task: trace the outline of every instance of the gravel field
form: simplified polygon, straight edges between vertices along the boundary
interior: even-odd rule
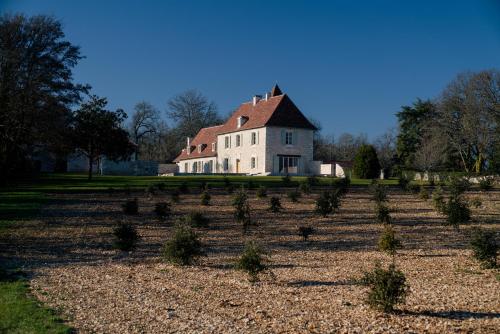
[[[122,193],[108,194],[51,194],[52,202],[43,209],[39,219],[25,222],[22,226],[11,230],[0,242],[3,253],[29,274],[33,292],[38,299],[61,311],[64,319],[82,333],[500,333],[500,271],[481,269],[467,248],[467,235],[475,224],[500,232],[500,191],[467,193],[468,198],[481,198],[482,206],[473,210],[473,223],[457,231],[442,225],[444,218],[433,209],[432,203],[395,189],[390,191],[389,201],[395,228],[404,246],[397,256],[397,265],[406,275],[410,289],[406,304],[399,306],[397,313],[388,315],[371,309],[364,304],[367,289],[356,281],[379,260],[386,266],[392,258],[376,250],[376,243],[383,226],[374,223],[374,206],[366,189],[353,188],[344,199],[339,213],[323,219],[314,214],[314,201],[318,193],[303,196],[298,203],[291,203],[281,190],[269,191],[269,196],[280,195],[284,211],[276,214],[267,210],[269,199],[257,199],[253,191],[249,193],[252,219],[259,224],[244,236],[241,226],[233,221],[232,196],[219,191],[212,191],[212,205],[199,207],[200,194],[181,195],[181,203],[173,205],[173,216],[164,222],[153,215],[154,202],[170,199],[166,194],[148,195],[139,193],[140,213],[136,216],[123,215],[120,204],[129,196]],[[195,266],[179,267],[161,261],[161,247],[172,233],[174,221],[191,210],[202,210],[210,219],[210,227],[197,229],[206,253]],[[251,285],[244,273],[234,269],[233,265],[247,240],[256,240],[270,253],[269,272],[263,275],[260,282]],[[142,238],[135,252],[123,253],[112,249],[112,229],[118,221],[135,222]],[[305,243],[297,234],[298,224],[311,224],[317,231]]]

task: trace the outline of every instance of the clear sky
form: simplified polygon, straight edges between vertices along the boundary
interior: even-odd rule
[[[417,98],[434,98],[458,72],[500,68],[500,0],[442,1],[438,0],[392,1],[228,1],[104,1],[0,0],[0,12],[53,15],[62,21],[68,39],[80,47],[85,58],[75,69],[75,81],[92,85],[94,94],[108,97],[111,107],[131,111],[135,103],[145,99],[164,112],[168,98],[189,88],[196,88],[216,102],[221,114],[225,115],[256,94],[262,94],[277,82],[306,115],[320,121],[325,134],[364,133],[373,138],[396,124],[395,114],[402,105],[409,104]]]

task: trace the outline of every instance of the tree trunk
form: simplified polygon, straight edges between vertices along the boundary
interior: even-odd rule
[[[92,180],[93,168],[93,157],[90,155],[88,159],[89,164],[88,169],[88,179],[89,181]]]

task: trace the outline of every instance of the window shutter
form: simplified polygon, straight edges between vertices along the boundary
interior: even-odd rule
[[[259,131],[257,131],[256,134],[256,144],[259,144]]]
[[[243,134],[241,134],[240,137],[240,146],[243,146],[243,141],[244,143],[243,138]]]
[[[292,141],[293,145],[297,145],[298,143],[298,131],[294,130],[293,133],[292,137]]]
[[[279,158],[277,155],[273,157],[273,173],[275,174],[279,174]]]
[[[286,141],[286,137],[285,139],[286,134],[285,130],[281,130],[281,144],[284,145],[285,145]]]

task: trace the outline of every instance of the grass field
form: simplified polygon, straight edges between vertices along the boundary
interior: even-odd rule
[[[22,277],[22,273],[17,272],[11,268],[5,268],[0,261],[0,333],[70,333],[70,328],[64,324],[51,309],[41,306],[39,302],[31,295],[26,279]],[[40,208],[46,201],[45,195],[39,192],[27,191],[24,192],[14,191],[8,192],[0,192],[0,235],[10,228],[22,225],[24,221],[31,219],[36,215]]]
[[[94,176],[92,180],[88,182],[86,174],[62,173],[64,174],[44,174],[40,178],[27,180],[18,184],[15,188],[16,191],[33,192],[73,192],[106,191],[112,189],[118,189],[129,188],[132,190],[144,189],[151,185],[163,184],[167,188],[174,188],[184,183],[189,187],[198,188],[204,183],[213,188],[221,188],[225,186],[226,182],[231,182],[235,187],[240,185],[256,187],[262,185],[269,187],[280,187],[284,186],[283,177],[277,176],[232,176],[212,175],[208,176],[204,175],[196,176],[169,176],[165,177],[151,176]],[[370,184],[371,180],[359,179],[352,179],[350,183],[354,186],[365,186]],[[319,177],[317,179],[320,185],[328,185],[339,180],[335,178]],[[307,179],[306,177],[291,177],[291,183],[287,186],[296,186],[298,183]],[[397,185],[397,179],[382,180],[382,184],[391,185]]]

